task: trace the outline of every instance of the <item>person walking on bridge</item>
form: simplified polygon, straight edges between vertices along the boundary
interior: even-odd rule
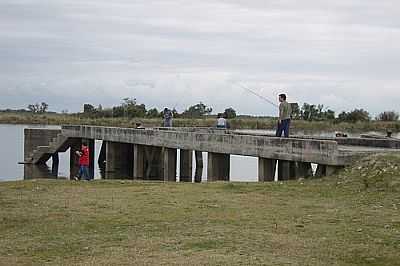
[[[287,99],[286,94],[279,94],[279,103],[280,101],[279,108],[279,112],[278,125],[276,133],[277,138],[278,137],[282,137],[282,133],[284,133],[284,137],[289,137],[289,131],[291,119],[291,114],[292,112],[290,103],[287,102]]]

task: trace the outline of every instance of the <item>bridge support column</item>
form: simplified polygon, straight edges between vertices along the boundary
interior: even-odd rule
[[[276,160],[272,159],[263,158],[259,157],[258,162],[258,170],[259,182],[270,182],[275,180],[276,164]]]
[[[191,150],[185,150],[181,149],[180,152],[180,181],[183,182],[192,182],[192,173],[193,155],[193,151]]]
[[[121,143],[115,142],[106,142],[106,178],[111,179],[115,178],[118,179],[131,178],[133,173],[133,149],[132,144]]]
[[[163,173],[164,181],[167,181],[176,182],[176,177],[177,157],[177,149],[165,148],[163,150]]]
[[[194,179],[195,183],[201,183],[203,174],[203,166],[204,168],[203,159],[203,153],[200,151],[195,151],[196,166],[195,175]]]
[[[59,165],[59,153],[57,152],[52,155],[52,171],[51,171],[53,176],[56,177],[58,177]]]
[[[158,180],[162,181],[164,180],[163,176],[163,150],[161,147],[149,146],[145,146],[144,151],[145,149],[145,176],[146,180]]]
[[[133,146],[134,150],[134,154],[133,159],[134,157],[133,164],[133,178],[136,179],[141,179],[141,180],[145,179],[145,147],[142,145],[134,144]]]
[[[229,181],[230,179],[230,155],[228,154],[213,153],[209,152],[208,155],[208,164],[207,175],[208,181]]]
[[[289,180],[291,176],[290,170],[291,166],[291,162],[289,161],[282,160],[278,160],[278,180],[280,181]]]
[[[311,163],[305,162],[297,162],[296,175],[297,178],[307,178],[313,176],[312,169]]]
[[[315,172],[315,177],[319,177],[330,176],[335,174],[343,167],[338,166],[334,166],[326,165],[319,164],[317,167],[316,174]]]
[[[106,177],[106,141],[102,141],[102,143],[98,159],[98,166],[100,170],[101,179]]]
[[[93,139],[87,139],[86,142],[88,146],[89,150],[89,175],[91,179],[94,179],[95,165],[95,140]]]
[[[83,140],[79,138],[75,138],[70,140],[70,179],[72,179],[79,174],[79,158],[76,153],[76,152],[81,150],[82,141]]]

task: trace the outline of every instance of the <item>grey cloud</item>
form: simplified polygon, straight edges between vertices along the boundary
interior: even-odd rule
[[[245,83],[274,100],[277,93],[287,91],[291,98],[301,102],[320,102],[338,110],[360,107],[376,112],[386,109],[395,109],[400,96],[397,70],[399,66],[400,22],[397,18],[400,4],[392,0],[382,1],[340,0],[332,2],[309,0],[300,2],[287,0],[279,1],[212,0],[192,2],[180,0],[119,1],[91,0],[70,1],[62,0],[3,0],[0,4],[0,93],[3,107],[10,103],[23,106],[45,95],[48,102],[56,109],[79,110],[83,101],[111,105],[119,102],[122,97],[131,96],[151,106],[161,107],[178,105],[181,110],[187,105],[201,101],[214,105],[219,110],[232,105],[242,113],[263,114],[275,114],[275,108],[266,105],[236,86],[240,82]]]

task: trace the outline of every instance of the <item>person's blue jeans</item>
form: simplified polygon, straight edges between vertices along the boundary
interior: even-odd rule
[[[165,119],[164,122],[163,126],[166,127],[172,127],[172,119]]]
[[[83,178],[87,180],[88,180],[92,179],[90,178],[88,166],[81,165],[79,171],[78,175],[79,179],[82,179]]]
[[[284,137],[289,137],[290,119],[284,119],[286,120],[282,120],[281,123],[278,123],[278,127],[276,132],[276,136],[278,137],[282,137],[282,133],[284,133]]]

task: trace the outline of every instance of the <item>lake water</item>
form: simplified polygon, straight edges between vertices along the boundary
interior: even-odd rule
[[[56,126],[45,126],[11,125],[4,125],[0,124],[0,148],[1,146],[0,157],[2,160],[0,170],[0,181],[5,181],[24,180],[24,165],[17,163],[23,161],[24,155],[24,128],[60,128]],[[253,182],[257,181],[258,171],[258,159],[254,157],[250,157],[231,155],[231,181]],[[60,161],[57,176],[62,177],[69,177],[69,151],[66,152],[59,154],[59,159]],[[50,160],[45,167],[41,167],[36,170],[43,174],[48,176],[52,175],[52,162]],[[204,168],[203,169],[203,180],[207,179],[206,171],[207,167],[207,153],[203,153]],[[97,161],[102,143],[102,141],[96,141],[95,145],[96,153],[95,163]],[[101,179],[101,171],[99,167],[95,167],[95,179]],[[333,136],[333,133],[321,132],[312,134],[318,136]],[[260,131],[249,131],[254,132],[268,134],[273,134],[273,131]],[[400,137],[399,133],[394,137]],[[303,132],[297,132],[297,134],[301,134]],[[179,161],[179,152],[178,154],[178,163]],[[358,137],[358,134],[353,135]]]

